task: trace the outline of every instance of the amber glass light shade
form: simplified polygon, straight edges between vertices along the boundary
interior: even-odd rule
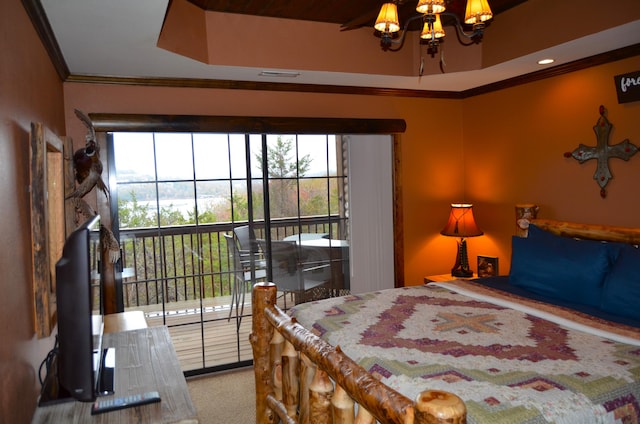
[[[482,23],[492,18],[493,14],[487,1],[488,0],[467,0],[466,11],[464,21],[467,24],[473,25]]]
[[[416,11],[423,14],[431,13],[432,14],[438,14],[446,11],[445,0],[419,0],[416,7]]]
[[[432,34],[436,40],[445,36],[445,32],[442,26],[439,13],[437,14],[435,20],[433,24],[433,31],[429,26],[429,22],[425,22],[421,33],[419,38],[426,39],[432,39]]]
[[[390,32],[392,33],[400,31],[400,26],[398,16],[397,7],[395,3],[384,3],[381,8],[378,16],[374,26],[375,29],[381,32]]]
[[[444,228],[442,229],[441,234],[447,236],[462,237],[460,238],[479,236],[483,234],[483,231],[478,228],[473,215],[473,204],[457,203],[455,204],[451,204],[451,208],[449,218]]]

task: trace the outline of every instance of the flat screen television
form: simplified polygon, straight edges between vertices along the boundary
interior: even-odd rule
[[[106,354],[102,348],[103,327],[102,286],[100,279],[101,250],[100,245],[100,216],[95,216],[82,224],[68,236],[64,245],[62,255],[56,265],[56,289],[58,340],[57,359],[57,380],[61,399],[66,398],[89,402],[94,401],[97,395],[112,390],[113,382],[100,381]],[[110,387],[99,387],[105,385]]]

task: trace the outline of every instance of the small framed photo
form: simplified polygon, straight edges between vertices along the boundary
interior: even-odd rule
[[[484,277],[499,276],[498,257],[492,256],[483,256],[479,255],[477,258],[477,271],[478,277]]]

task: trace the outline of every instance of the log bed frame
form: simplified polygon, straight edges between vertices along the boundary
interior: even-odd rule
[[[411,400],[382,383],[342,352],[339,346],[334,347],[307,330],[286,314],[276,304],[277,286],[272,283],[257,283],[253,289],[252,305],[253,325],[250,340],[253,352],[256,392],[256,424],[274,424],[280,421],[286,424],[373,424],[377,421],[383,424],[460,424],[466,422],[466,407],[459,397],[451,393],[427,389],[419,394],[415,401]],[[632,228],[575,223],[544,219],[530,221],[540,228],[561,236],[636,244],[640,244],[640,228]]]

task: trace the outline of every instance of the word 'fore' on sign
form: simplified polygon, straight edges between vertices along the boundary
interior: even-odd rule
[[[614,76],[614,80],[618,99],[618,103],[627,103],[640,100],[640,71]]]

